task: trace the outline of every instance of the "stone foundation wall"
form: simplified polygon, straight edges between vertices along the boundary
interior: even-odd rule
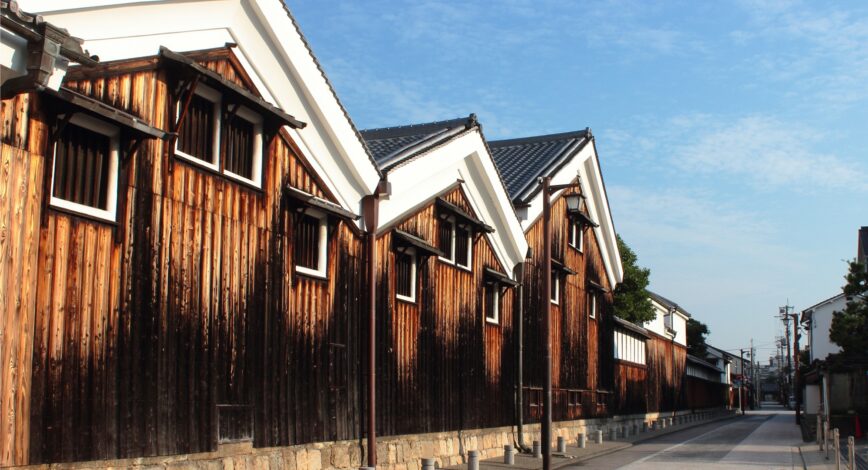
[[[250,442],[220,445],[216,452],[130,459],[57,464],[25,467],[35,469],[107,469],[111,468],[256,470],[265,469],[292,470],[319,470],[358,469],[366,459],[366,441],[337,441],[285,447],[265,448],[253,448]],[[465,463],[468,450],[478,450],[482,459],[502,456],[504,444],[518,445],[517,427],[500,427],[474,430],[382,437],[377,439],[378,469],[389,470],[421,470],[421,458],[436,458],[439,468]],[[673,413],[655,413],[559,422],[553,423],[553,446],[560,435],[573,445],[579,432],[588,434],[601,429],[607,441],[610,429],[617,429],[622,433],[625,426],[630,430],[634,424],[640,430],[643,422],[656,422],[663,418],[681,419],[688,411]],[[524,425],[524,445],[529,449],[533,441],[540,439],[540,424]]]

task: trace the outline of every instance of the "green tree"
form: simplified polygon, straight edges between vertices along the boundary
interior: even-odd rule
[[[847,284],[842,288],[847,300],[844,310],[834,312],[831,328],[829,333],[830,339],[840,346],[844,356],[864,356],[868,350],[868,271],[864,265],[852,260],[849,264],[849,273],[845,277]]]
[[[687,322],[687,346],[689,354],[704,359],[708,356],[706,341],[705,339],[709,332],[708,326],[699,321],[692,318],[689,318]]]
[[[619,318],[638,324],[655,319],[655,312],[647,291],[647,287],[649,283],[650,269],[637,266],[637,256],[618,234],[617,241],[624,272],[623,280],[616,288],[614,292],[614,312]]]

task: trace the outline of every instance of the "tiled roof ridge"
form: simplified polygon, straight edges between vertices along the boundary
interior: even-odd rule
[[[470,114],[469,116],[445,120],[422,123],[404,125],[365,129],[360,131],[366,140],[372,140],[395,137],[416,133],[433,133],[462,124],[468,127],[477,124],[475,114]]]
[[[592,134],[590,128],[586,128],[582,130],[535,136],[529,136],[525,137],[490,141],[489,144],[495,148],[534,143],[539,142],[548,142],[557,140],[581,138],[589,138]]]

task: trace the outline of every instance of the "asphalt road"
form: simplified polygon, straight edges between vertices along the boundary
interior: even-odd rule
[[[798,429],[794,422],[793,413],[778,406],[767,405],[764,410],[749,412],[746,416],[696,427],[657,438],[615,453],[589,460],[568,468],[673,470],[684,469],[783,469],[802,468],[802,462],[796,447],[801,441]]]

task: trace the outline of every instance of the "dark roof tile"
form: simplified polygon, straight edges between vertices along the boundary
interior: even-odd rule
[[[502,175],[511,198],[516,200],[535,184],[538,177],[552,174],[560,168],[561,164],[578,151],[589,139],[591,134],[589,128],[581,131],[488,142],[494,159]]]
[[[421,124],[362,130],[361,134],[367,146],[380,169],[386,170],[441,142],[438,136],[444,136],[451,131],[459,128],[468,129],[477,123],[475,114],[467,117]],[[425,145],[427,141],[431,145]]]

